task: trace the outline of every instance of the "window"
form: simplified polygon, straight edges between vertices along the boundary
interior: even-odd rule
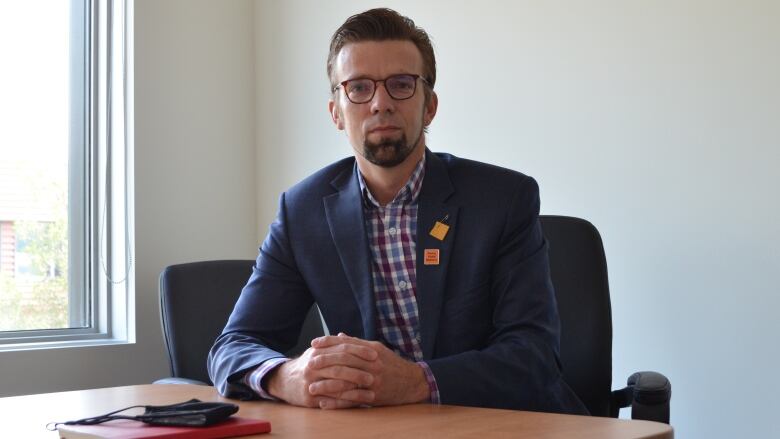
[[[132,287],[132,199],[130,179],[132,169],[127,138],[127,55],[125,34],[129,8],[123,0],[51,0],[34,2],[0,2],[0,51],[4,57],[4,68],[0,70],[0,116],[4,126],[0,131],[0,349],[16,349],[47,345],[128,339],[129,292]]]

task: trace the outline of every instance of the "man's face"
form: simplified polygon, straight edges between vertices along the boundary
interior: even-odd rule
[[[421,79],[417,79],[415,95],[408,99],[396,101],[388,94],[383,82],[378,84],[374,96],[369,102],[358,104],[350,102],[341,86],[328,104],[336,128],[345,131],[358,158],[383,167],[393,167],[403,162],[414,152],[424,149],[424,127],[430,124],[436,112],[437,99],[432,90],[429,102],[425,103],[425,84]],[[411,41],[367,41],[344,45],[336,58],[333,71],[337,83],[358,78],[381,80],[393,75],[402,74],[423,75],[422,55]]]

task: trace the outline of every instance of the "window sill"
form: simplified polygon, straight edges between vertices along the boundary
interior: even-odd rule
[[[41,341],[25,343],[12,343],[0,344],[0,353],[6,352],[23,351],[45,350],[67,348],[74,348],[87,347],[117,345],[132,344],[135,343],[126,339],[106,338],[82,339],[58,341]],[[99,335],[94,336],[99,338]]]

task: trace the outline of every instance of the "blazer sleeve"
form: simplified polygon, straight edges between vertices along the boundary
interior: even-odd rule
[[[448,404],[573,413],[588,413],[583,405],[562,379],[559,358],[559,319],[555,296],[550,276],[547,245],[543,235],[539,218],[539,195],[538,186],[533,178],[524,176],[517,188],[510,206],[491,271],[490,292],[492,303],[492,324],[487,344],[483,348],[427,361],[435,377],[443,404]]]
[[[285,357],[281,354],[294,346],[307,313],[314,301],[296,265],[295,260],[288,238],[285,201],[285,194],[281,195],[278,213],[260,250],[251,277],[243,289],[222,333],[216,340],[208,355],[207,365],[210,378],[221,395],[232,398],[249,399],[257,397],[251,389],[242,382],[244,375],[269,359]]]

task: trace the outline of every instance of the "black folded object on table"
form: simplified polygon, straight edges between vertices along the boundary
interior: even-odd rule
[[[203,427],[213,425],[225,421],[239,410],[238,406],[234,404],[218,402],[203,402],[197,399],[193,399],[185,402],[161,406],[145,406],[141,405],[128,407],[98,416],[59,423],[54,423],[46,427],[52,430],[56,429],[58,425],[93,425],[119,419],[134,420],[153,425],[168,426]],[[133,416],[116,414],[134,408],[144,408],[145,410],[143,414]]]

